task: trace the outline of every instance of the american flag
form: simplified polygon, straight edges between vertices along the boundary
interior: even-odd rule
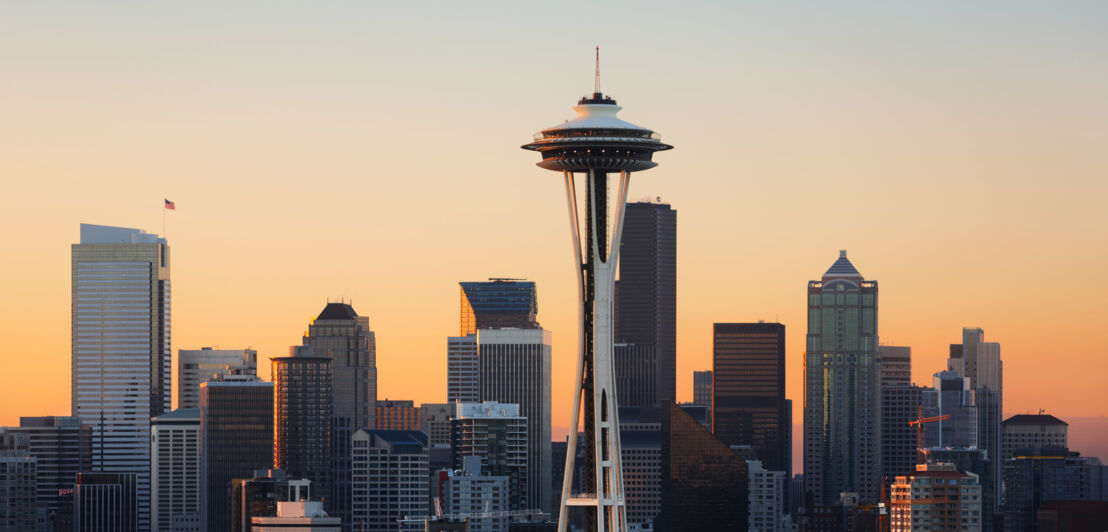
[[[175,203],[167,199],[164,200],[165,209],[171,210],[175,210]]]

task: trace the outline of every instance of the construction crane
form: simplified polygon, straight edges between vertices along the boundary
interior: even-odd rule
[[[922,415],[922,407],[918,407],[917,419],[908,421],[908,425],[917,427],[917,459],[919,464],[926,463],[924,448],[924,424],[928,423],[937,422],[950,419],[950,415],[946,414],[924,418]]]

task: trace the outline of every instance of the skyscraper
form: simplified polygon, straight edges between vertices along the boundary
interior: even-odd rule
[[[74,532],[97,532],[101,531],[120,532],[136,530],[138,526],[137,475],[133,473],[81,473],[77,475],[73,496],[74,508]]]
[[[512,510],[525,510],[541,506],[529,496],[529,481],[531,472],[528,467],[528,420],[520,414],[519,404],[491,402],[481,403],[456,403],[459,410],[452,422],[452,460],[454,469],[463,469],[471,456],[479,460],[481,474],[507,478],[507,500]]]
[[[232,479],[251,478],[255,470],[268,468],[273,463],[274,415],[274,396],[273,383],[260,381],[254,375],[227,375],[218,380],[201,383],[201,477],[203,484],[201,495],[201,522],[206,530],[227,530],[231,529]]]
[[[615,381],[618,404],[626,406],[654,406],[657,402],[657,350],[655,345],[643,345],[620,343],[615,343],[613,350],[614,380]]]
[[[271,357],[275,399],[274,412],[273,467],[284,470],[291,478],[309,478],[318,494],[329,495],[331,475],[332,457],[331,427],[332,419],[332,357],[318,356],[309,346],[293,346],[288,357]]]
[[[150,419],[170,410],[171,394],[170,293],[169,249],[165,239],[136,229],[80,224],[80,243],[72,246],[71,296],[72,360],[71,396],[72,414],[91,426],[93,431],[92,466],[96,472],[134,472],[137,477],[139,530],[150,529]]]
[[[352,436],[352,502],[352,529],[359,532],[395,532],[398,527],[398,520],[410,516],[417,517],[426,515],[428,504],[428,455],[426,435],[419,431],[357,430]]]
[[[949,416],[949,419],[940,420],[931,424],[926,429],[924,442],[926,447],[973,448],[978,447],[978,416],[973,391],[969,389],[969,380],[949,371],[944,371],[933,374],[933,388],[924,390],[922,396],[922,413],[923,417]]]
[[[540,327],[536,320],[537,312],[537,297],[536,286],[534,282],[517,279],[493,278],[485,282],[460,282],[460,337],[475,334],[478,329],[508,328],[530,329]]]
[[[882,470],[881,477],[886,487],[890,486],[898,476],[912,476],[918,461],[917,442],[917,433],[908,421],[918,418],[924,387],[913,385],[911,379],[911,347],[882,345],[878,347],[882,358],[881,377]]]
[[[441,471],[443,498],[443,505],[447,514],[466,514],[475,515],[500,512],[496,517],[473,517],[465,519],[468,532],[503,532],[509,530],[509,519],[506,514],[510,507],[509,488],[509,478],[490,473],[482,467],[482,460],[476,456],[465,456],[461,468]]]
[[[228,375],[234,370],[244,370],[248,373],[256,373],[257,363],[257,351],[252,349],[215,349],[208,346],[197,350],[178,349],[178,408],[199,408],[199,384],[211,379],[216,375]]]
[[[816,505],[830,505],[838,501],[842,492],[857,493],[862,501],[876,502],[879,496],[882,452],[880,405],[881,360],[878,347],[878,286],[876,281],[864,279],[847,258],[845,249],[820,280],[808,282],[808,329],[805,359],[804,448],[804,471],[807,491],[812,492]]]
[[[18,433],[0,433],[0,530],[22,531],[35,529],[36,519],[37,478],[36,468],[37,458],[30,454],[27,435]]]
[[[332,359],[332,445],[331,490],[329,507],[333,510],[332,514],[342,518],[344,528],[350,526],[351,489],[350,438],[355,430],[375,427],[377,379],[375,334],[370,328],[368,317],[359,316],[349,303],[329,303],[309,326],[308,335],[303,338],[303,344],[313,348],[315,356],[325,356]]]
[[[82,423],[81,419],[76,417],[65,417],[45,416],[41,417],[21,417],[19,427],[0,427],[0,434],[15,433],[25,435],[28,439],[27,451],[37,459],[36,474],[37,504],[40,520],[48,529],[72,529],[72,493],[77,473],[91,470],[91,427]]]
[[[563,173],[571,231],[579,300],[579,353],[571,426],[577,427],[583,417],[585,448],[583,485],[588,485],[592,496],[569,497],[570,482],[564,482],[558,521],[559,531],[564,532],[569,525],[567,510],[570,504],[584,506],[586,531],[626,530],[613,356],[613,311],[616,267],[619,263],[623,226],[631,173],[650,169],[658,164],[652,161],[653,152],[671,149],[654,131],[623,121],[616,116],[621,109],[613,99],[601,93],[599,83],[599,53],[597,49],[597,73],[593,93],[578,101],[576,118],[534,134],[534,141],[521,148],[539,152],[542,158],[539,167]],[[578,214],[575,173],[585,173],[584,236]],[[619,186],[614,205],[609,243],[609,221],[608,174],[619,172]],[[570,438],[565,475],[573,474],[576,457],[576,438]]]
[[[713,393],[712,387],[713,375],[712,371],[693,371],[693,403],[711,406]]]
[[[480,390],[477,338],[476,333],[465,336],[447,338],[447,367],[448,371],[447,386],[447,402],[475,402],[479,400]]]
[[[617,342],[635,345],[644,350],[653,350],[653,382],[637,384],[653,393],[644,397],[642,402],[626,403],[622,402],[622,389],[616,388],[621,395],[620,404],[627,406],[651,406],[666,400],[676,401],[676,235],[677,212],[667,203],[645,201],[628,203],[626,207],[623,236],[620,246],[619,278],[617,291],[619,315],[615,317],[618,333]],[[617,374],[621,363],[629,360],[617,360]]]
[[[197,408],[175,410],[152,419],[151,434],[152,456],[151,472],[152,478],[152,526],[154,530],[179,530],[173,526],[174,517],[189,516],[189,521],[196,525],[192,532],[200,532],[205,529],[200,523],[202,481],[200,476],[201,422],[201,411]]]
[[[519,404],[521,416],[527,419],[528,472],[528,500],[533,507],[549,512],[551,482],[550,478],[551,442],[551,332],[540,329],[484,329],[477,332],[480,355],[481,400]]]
[[[715,436],[728,445],[750,445],[766,470],[784,472],[787,478],[791,478],[791,452],[786,446],[788,434],[785,394],[785,326],[779,323],[715,323],[713,330],[713,372],[712,429]]]
[[[1000,354],[1000,344],[995,342],[985,342],[983,330],[979,328],[962,328],[962,344],[951,344],[948,370],[970,379],[970,388],[973,392],[978,416],[978,428],[977,432],[978,446],[987,451],[990,464],[992,468],[990,479],[1001,479],[1003,465],[999,459],[1002,449],[1001,445],[1003,413],[1002,405],[1003,389],[1003,367]],[[991,492],[993,501],[1001,501],[1001,482],[994,480],[991,485],[982,485],[983,491],[987,490]],[[986,532],[991,530],[987,525],[993,521],[989,516],[996,514],[998,509],[995,504],[992,508],[985,508]]]

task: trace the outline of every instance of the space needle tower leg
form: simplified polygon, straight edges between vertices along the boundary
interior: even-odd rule
[[[626,528],[613,357],[613,294],[630,172],[621,170],[610,243],[607,223],[609,207],[606,172],[589,169],[586,180],[586,239],[582,247],[574,172],[564,172],[579,299],[579,350],[571,425],[573,429],[567,448],[567,462],[563,480],[562,503],[559,509],[559,532],[568,530],[568,506],[584,506],[587,529],[599,532],[624,532]],[[583,490],[588,492],[575,496],[571,493],[577,450],[576,428],[581,422],[581,408],[587,413],[584,420],[586,466]]]

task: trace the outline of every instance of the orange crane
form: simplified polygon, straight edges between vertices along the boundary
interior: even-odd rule
[[[917,426],[917,455],[919,464],[925,463],[924,442],[924,424],[951,419],[949,414],[924,418],[922,416],[922,406],[918,407],[917,419],[909,421],[909,426]]]

